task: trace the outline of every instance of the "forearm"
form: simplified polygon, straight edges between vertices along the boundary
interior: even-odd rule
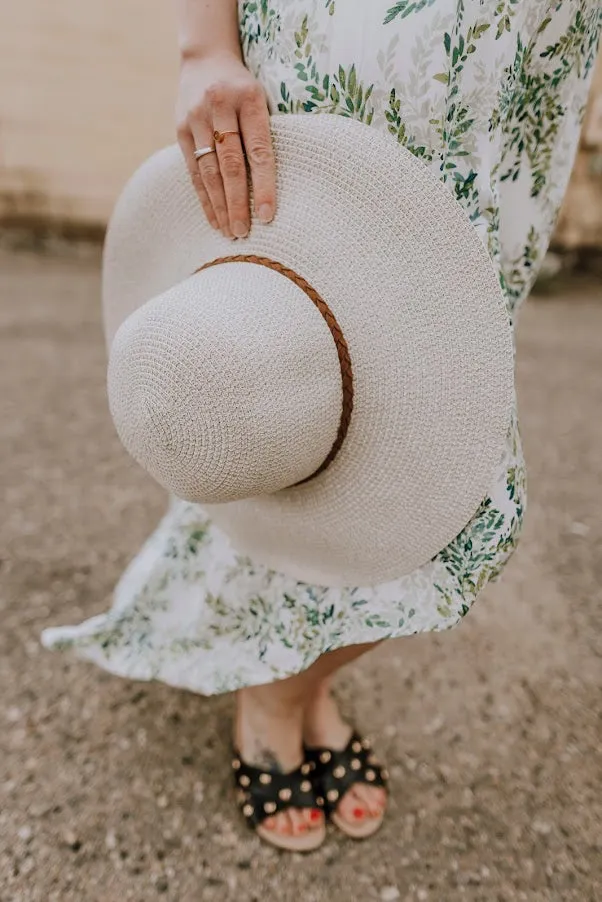
[[[174,0],[178,23],[178,36],[181,59],[195,58],[200,59],[216,53],[229,53],[241,58],[238,24],[237,0]]]

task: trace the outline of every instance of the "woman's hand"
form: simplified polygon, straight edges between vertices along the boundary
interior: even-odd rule
[[[227,238],[245,238],[250,228],[249,197],[245,153],[250,168],[255,210],[261,222],[269,222],[275,213],[275,167],[267,103],[263,89],[239,58],[229,52],[201,58],[187,57],[182,61],[177,110],[177,135],[194,185],[208,220],[214,228],[219,228]],[[193,152],[206,147],[215,147],[217,153],[206,153],[197,162]],[[221,142],[215,142],[214,131],[240,133],[225,135]]]

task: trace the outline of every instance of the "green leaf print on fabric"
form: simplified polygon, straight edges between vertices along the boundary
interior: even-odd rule
[[[511,21],[516,12],[516,8],[521,0],[502,0],[498,4],[495,10],[495,14],[498,18],[496,34],[496,39],[500,39],[505,32],[511,32]]]
[[[506,473],[505,496],[512,502],[511,515],[505,514],[496,506],[491,498],[486,498],[470,523],[436,558],[443,563],[455,586],[456,590],[469,605],[489,582],[497,578],[516,547],[523,526],[526,500],[526,476],[521,454],[520,441],[514,424],[510,431],[515,463],[508,465]],[[440,612],[449,611],[456,592],[450,592],[450,587],[438,584],[437,588],[443,599],[440,605]]]
[[[324,74],[319,71],[313,56],[307,16],[305,16],[298,31],[295,32],[295,56],[297,61],[294,65],[298,79],[305,83],[305,91],[308,96],[304,99],[293,97],[283,81],[280,87],[280,101],[277,109],[283,113],[316,112],[332,113],[359,120],[369,125],[372,121],[374,110],[370,103],[373,85],[367,87],[358,80],[355,63],[346,69],[340,65],[334,74]]]
[[[433,78],[448,87],[445,105],[445,114],[440,121],[435,121],[436,128],[441,140],[442,171],[445,176],[448,171],[457,167],[457,157],[467,156],[469,152],[467,148],[468,135],[476,119],[471,114],[471,108],[462,96],[461,85],[464,68],[470,56],[476,52],[478,40],[490,29],[490,23],[484,22],[471,25],[465,36],[463,32],[464,2],[459,0],[457,17],[453,32],[444,34],[443,40],[448,62],[448,72],[434,74]]]
[[[247,55],[253,45],[262,42],[267,46],[272,45],[280,30],[281,25],[279,16],[271,6],[268,0],[243,0],[240,12],[240,30],[243,53]]]
[[[476,182],[477,174],[474,170],[470,170],[466,175],[456,170],[450,175],[453,180],[454,194],[457,201],[464,207],[468,214],[471,221],[476,221],[482,214],[479,205],[479,190]]]
[[[479,581],[484,579],[483,575],[486,571],[486,566],[495,560],[499,539],[499,535],[504,525],[505,519],[504,515],[492,505],[492,501],[489,497],[482,505],[473,520],[463,532],[440,553],[439,558],[446,566],[447,570],[457,582],[461,595],[470,597],[480,590]]]
[[[327,627],[330,631],[336,618],[334,606],[330,604],[322,605],[305,600],[301,602],[293,596],[283,593],[276,607],[263,596],[257,595],[245,600],[245,604],[234,606],[227,604],[221,596],[206,595],[206,607],[214,615],[206,622],[205,633],[217,639],[226,637],[238,637],[244,641],[251,641],[256,644],[260,658],[264,657],[269,648],[279,645],[286,649],[308,648],[311,655],[311,647]]]
[[[432,154],[426,146],[417,142],[415,136],[408,134],[405,123],[400,116],[401,100],[397,98],[396,89],[393,88],[389,96],[389,107],[385,112],[385,118],[389,124],[388,128],[389,132],[397,138],[397,141],[417,157],[427,160],[432,160]]]
[[[192,531],[184,537],[184,542],[181,541],[182,537],[171,536],[165,552],[167,557],[174,559],[189,560],[197,555],[200,546],[204,541],[207,535],[208,528],[208,524]]]
[[[517,35],[514,60],[506,70],[499,97],[499,106],[493,111],[490,127],[492,131],[501,121],[504,135],[503,156],[505,164],[500,176],[502,180],[518,180],[525,157],[529,165],[532,197],[538,197],[547,185],[559,132],[566,114],[565,84],[576,72],[586,74],[593,65],[602,19],[602,8],[587,10],[591,5],[587,0],[580,0],[565,33],[555,43],[540,47],[552,22],[550,16],[545,17],[531,41],[525,42]]]
[[[529,231],[526,242],[520,255],[514,258],[504,270],[504,287],[512,309],[522,297],[526,291],[530,289],[535,279],[537,272],[537,264],[540,259],[539,247],[540,243],[540,236],[533,225]]]
[[[387,11],[383,24],[388,24],[398,18],[405,18],[413,13],[418,12],[434,4],[437,0],[400,0],[396,4]]]
[[[602,6],[590,9],[591,3],[587,0],[580,0],[576,9],[574,2],[571,8],[575,8],[574,17],[564,34],[560,36],[554,44],[548,46],[541,54],[542,59],[557,59],[564,70],[576,67],[580,76],[587,75],[595,63],[598,51],[599,33],[602,23]],[[539,30],[539,34],[543,32],[552,21],[548,16]],[[565,77],[567,72],[562,72]]]
[[[473,156],[477,149],[476,136],[473,132],[476,120],[472,105],[464,90],[464,70],[471,57],[477,53],[478,43],[488,31],[491,23],[486,21],[476,21],[465,30],[465,8],[463,0],[458,0],[456,17],[453,30],[444,34],[443,43],[448,63],[447,72],[433,74],[433,79],[447,86],[444,113],[440,119],[432,122],[440,139],[440,154],[442,178],[444,182],[452,180],[455,196],[465,209],[473,222],[484,216],[480,204],[479,190],[476,184],[477,172],[472,169],[466,170],[466,164],[461,159]]]

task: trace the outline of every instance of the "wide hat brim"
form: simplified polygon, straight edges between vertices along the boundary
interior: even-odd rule
[[[347,340],[354,373],[354,407],[348,434],[335,460],[320,476],[296,487],[240,501],[205,506],[215,523],[225,531],[236,550],[256,562],[309,583],[327,586],[369,586],[403,576],[430,560],[466,526],[492,486],[510,424],[514,391],[512,331],[497,273],[475,229],[447,186],[423,163],[388,136],[358,122],[334,115],[285,115],[271,118],[278,176],[278,210],[274,222],[266,226],[254,221],[249,238],[235,244],[235,252],[270,258],[299,273],[327,301]],[[121,324],[142,305],[182,282],[207,263],[233,253],[233,244],[208,226],[177,147],[157,153],[134,175],[116,206],[105,246],[103,297],[108,348]]]

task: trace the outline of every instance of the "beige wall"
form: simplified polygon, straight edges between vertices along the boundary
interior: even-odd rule
[[[0,0],[0,216],[46,217],[95,223],[104,221],[125,178],[145,156],[158,147],[173,140],[173,94],[177,60],[172,1],[165,0]]]
[[[0,0],[0,219],[39,219],[102,226],[124,181],[141,160],[158,147],[174,141],[173,104],[177,62],[172,0]],[[602,164],[602,63],[597,71],[593,103],[584,132],[584,141],[557,233],[557,242],[570,246],[602,244],[602,172],[594,174]]]

